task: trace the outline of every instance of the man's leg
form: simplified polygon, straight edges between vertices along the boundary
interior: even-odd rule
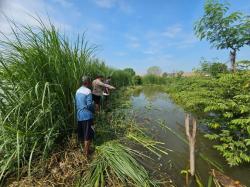
[[[84,137],[84,132],[83,125],[83,121],[78,121],[77,130],[78,138],[78,142],[80,145],[81,150],[83,150],[84,146],[85,148]]]
[[[99,112],[100,108],[99,104],[100,106],[100,96],[94,95],[93,93],[93,100],[95,104],[95,112]]]
[[[102,105],[101,101],[102,102],[101,98],[102,100],[101,96],[98,96],[97,101],[96,105],[97,103],[97,112],[100,112],[101,110],[101,103]]]
[[[92,140],[86,140],[88,141],[84,141],[84,152],[87,157],[89,156],[90,147],[91,141]]]
[[[84,146],[84,152],[87,157],[90,155],[90,146],[94,136],[93,121],[93,119],[88,120],[86,122],[86,126],[84,127],[86,127]]]
[[[95,111],[98,112],[99,112],[100,109],[99,104],[96,103],[95,106]]]
[[[106,109],[109,104],[109,96],[108,94],[105,98],[105,108],[106,106]]]

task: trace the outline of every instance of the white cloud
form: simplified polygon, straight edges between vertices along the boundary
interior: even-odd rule
[[[118,5],[121,10],[122,11],[126,13],[132,13],[133,11],[132,7],[125,1],[120,0],[119,2],[118,0]]]
[[[138,37],[128,34],[125,34],[125,37],[131,41],[138,41]]]
[[[127,34],[125,34],[126,39],[127,37],[128,43],[128,47],[133,48],[139,48],[141,45],[139,41],[139,38],[133,35]]]
[[[95,2],[99,7],[104,8],[110,8],[114,7],[117,1],[115,0],[95,0]]]
[[[43,1],[25,0],[21,1],[17,0],[8,1],[6,0],[3,4],[0,10],[0,25],[1,23],[0,31],[7,35],[11,33],[10,25],[7,19],[9,19],[15,22],[15,24],[27,25],[31,26],[35,26],[39,25],[38,21],[34,19],[39,17],[42,21],[43,21],[45,25],[49,25],[49,17],[52,15],[56,14],[56,12],[55,7],[53,7],[49,4],[48,4]],[[72,28],[70,24],[58,20],[53,17],[51,20],[54,25],[58,28],[65,30],[69,30]]]
[[[132,48],[139,48],[140,47],[140,43],[138,42],[132,42],[128,45]]]
[[[147,50],[144,50],[143,53],[148,55],[152,55],[156,53],[156,51],[154,50],[149,50],[151,49]]]
[[[146,31],[144,37],[145,42],[146,40],[146,44],[143,46],[146,46],[143,52],[144,54],[151,55],[158,55],[170,48],[174,49],[179,48],[177,49],[193,47],[198,41],[198,40],[194,35],[192,32],[184,32],[183,28],[181,24],[174,24],[174,25],[167,27],[166,31],[158,30],[154,30]]]
[[[190,34],[186,35],[184,40],[181,41],[177,47],[182,48],[191,47],[192,46],[199,41],[193,34]]]
[[[176,37],[182,30],[182,26],[180,24],[176,24],[176,25],[171,26],[167,28],[163,33],[162,31],[162,35],[167,37],[172,38]]]
[[[122,0],[94,0],[95,4],[101,8],[109,9],[112,8],[118,8],[123,12],[128,13],[132,13],[133,11],[132,7],[126,2],[128,1]]]
[[[30,2],[26,4],[27,3],[21,3],[16,0],[12,0],[14,1],[5,2],[1,10],[0,11],[0,15],[1,19],[0,22],[1,26],[0,31],[4,33],[5,34],[10,34],[11,32],[11,30],[10,25],[7,19],[8,19],[12,20],[17,24],[35,25],[39,24],[31,17],[31,11],[34,10],[34,3]],[[38,6],[42,6],[41,5],[40,1]],[[38,12],[35,13],[38,14]]]
[[[114,53],[116,56],[123,57],[127,55],[127,53],[125,52],[116,52]]]
[[[52,0],[56,3],[60,3],[59,4],[64,7],[69,8],[73,7],[73,3],[69,0]]]
[[[98,32],[99,33],[104,31],[105,30],[105,26],[103,24],[99,23],[95,22],[97,23],[92,22],[94,23],[90,23],[88,26],[88,30],[91,32],[95,32],[94,33]]]
[[[91,38],[91,44],[97,45],[99,50],[101,49],[101,46],[103,42],[107,39],[105,35],[106,33],[106,29],[105,25],[102,24],[96,21],[91,21],[91,22],[84,24],[86,25],[79,30],[81,30],[85,32],[85,35],[87,39]]]
[[[51,1],[57,4],[58,4],[65,9],[66,9],[67,12],[76,17],[80,17],[82,14],[82,13],[74,3],[72,3],[72,0],[53,0]],[[61,12],[61,9],[60,10]]]
[[[178,49],[193,47],[195,43],[197,43],[199,40],[191,33],[187,33],[189,34],[183,34],[181,35],[179,40],[175,41],[168,42],[166,43],[168,47],[171,47],[180,48]]]

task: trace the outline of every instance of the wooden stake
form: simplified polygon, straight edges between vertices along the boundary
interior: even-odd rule
[[[190,135],[190,115],[188,114],[186,114],[185,119],[185,123],[186,135],[189,143],[190,159],[190,172],[191,176],[194,176],[195,172],[195,149],[196,133],[197,126],[196,119],[194,118],[192,118],[192,132]]]

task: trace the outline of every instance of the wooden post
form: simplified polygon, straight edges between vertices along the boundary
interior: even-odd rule
[[[188,114],[187,113],[185,119],[185,123],[186,135],[189,143],[190,159],[190,172],[191,176],[194,176],[195,172],[195,144],[196,132],[197,126],[196,119],[194,118],[192,118],[192,132],[190,135],[190,115]]]

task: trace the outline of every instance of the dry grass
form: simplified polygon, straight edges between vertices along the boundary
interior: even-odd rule
[[[76,138],[71,138],[65,150],[58,152],[54,153],[43,165],[39,163],[39,168],[43,168],[43,172],[38,172],[31,177],[25,177],[18,181],[13,182],[7,186],[14,187],[24,187],[37,186],[41,187],[54,186],[73,186],[76,179],[82,175],[86,171],[88,164],[88,162],[82,151],[77,144]]]

